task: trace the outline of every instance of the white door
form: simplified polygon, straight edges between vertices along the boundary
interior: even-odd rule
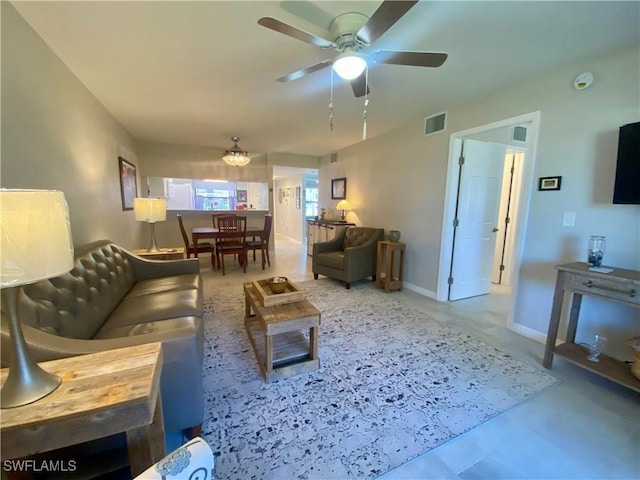
[[[512,262],[514,243],[513,234],[517,220],[518,205],[520,197],[520,188],[522,169],[525,157],[525,152],[508,149],[505,159],[498,223],[499,231],[496,236],[496,247],[493,266],[492,283],[507,286],[511,285]]]
[[[491,288],[492,270],[496,241],[497,226],[506,146],[498,144],[465,139],[463,145],[464,160],[460,167],[458,198],[456,213],[457,226],[454,231],[454,242],[450,277],[449,300],[456,300],[489,293]]]

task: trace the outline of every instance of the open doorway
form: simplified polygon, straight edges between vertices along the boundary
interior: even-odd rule
[[[500,262],[509,273],[498,280],[503,283],[509,282],[509,310],[507,326],[511,326],[513,322],[514,300],[517,293],[517,282],[528,209],[533,181],[533,169],[539,119],[539,111],[451,134],[450,151],[443,218],[442,251],[440,260],[437,299],[441,301],[466,298],[478,294],[491,293],[494,274],[496,252],[504,253],[510,262],[509,266]],[[504,237],[495,235],[501,230],[499,219],[503,208],[502,193],[505,189],[504,177],[507,169],[505,162],[511,151],[514,162],[521,161],[516,170],[517,176],[511,178],[511,193],[517,193],[517,199],[511,198],[509,205],[508,235]],[[464,170],[465,142],[470,153],[477,146],[480,153],[476,163],[480,171]],[[474,223],[475,232],[470,233],[460,230],[463,208],[468,208],[464,220]],[[456,275],[464,287],[450,298],[451,286],[456,284]],[[483,159],[494,162],[490,168],[483,164]],[[502,242],[508,249],[501,251],[497,247]]]
[[[306,235],[307,219],[310,215],[315,216],[317,211],[317,181],[318,173],[317,169],[279,166],[273,166],[273,184],[274,246],[281,239],[285,239],[289,245],[300,245],[300,254],[304,255],[303,251],[306,246]]]

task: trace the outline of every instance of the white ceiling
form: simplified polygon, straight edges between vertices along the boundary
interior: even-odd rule
[[[350,85],[336,77],[333,100],[335,117],[333,133],[328,126],[331,74],[328,68],[287,84],[274,79],[336,54],[258,26],[257,19],[268,15],[325,38],[329,21],[338,14],[353,11],[371,15],[382,2],[376,1],[188,1],[69,1],[16,1],[11,3],[84,84],[136,139],[224,148],[232,147],[231,136],[240,136],[240,146],[252,153],[277,152],[324,155],[362,140],[363,99],[354,98]],[[372,49],[448,52],[449,58],[440,69],[374,64],[370,69],[370,102],[367,112],[369,138],[412,120],[420,119],[505,86],[581,60],[640,44],[640,1],[623,2],[421,1],[375,42]]]

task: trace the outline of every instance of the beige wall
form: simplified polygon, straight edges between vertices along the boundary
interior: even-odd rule
[[[328,184],[332,178],[347,176],[348,200],[355,205],[359,224],[400,230],[407,245],[406,281],[416,289],[434,293],[437,289],[443,210],[450,137],[452,133],[536,111],[541,112],[538,147],[533,177],[563,175],[561,192],[537,192],[533,186],[515,309],[516,328],[546,335],[555,278],[554,264],[572,261],[584,261],[588,236],[594,234],[606,235],[609,241],[604,263],[634,269],[640,269],[640,207],[611,204],[619,125],[640,120],[640,50],[636,48],[602,58],[598,58],[564,67],[553,73],[504,89],[473,103],[448,109],[447,132],[427,137],[423,133],[424,119],[418,119],[395,131],[363,142],[338,152],[338,162],[331,164],[328,157],[323,157],[319,171],[320,205],[334,210],[337,201],[330,199]],[[621,338],[638,334],[637,312],[586,298],[578,338],[585,338],[596,329],[617,340],[608,346],[622,351]],[[572,88],[573,78],[584,70],[593,72],[596,79],[591,89],[578,92]],[[562,227],[562,214],[567,211],[576,211],[576,227]]]
[[[118,157],[122,156],[132,163],[137,164],[135,143],[133,139],[23,20],[8,2],[1,2],[2,25],[1,34],[2,71],[1,76],[2,95],[1,170],[0,184],[5,188],[57,189],[63,191],[69,205],[73,242],[77,245],[103,238],[108,238],[126,247],[137,246],[140,225],[134,220],[133,211],[122,211],[119,180]]]

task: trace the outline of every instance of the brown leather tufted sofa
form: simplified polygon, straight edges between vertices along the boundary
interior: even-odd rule
[[[316,280],[320,274],[345,282],[345,286],[348,290],[352,282],[371,276],[375,282],[376,276],[376,266],[377,242],[384,239],[384,229],[365,227],[349,227],[337,235],[335,239],[325,242],[313,243],[312,271]]]
[[[163,364],[161,376],[161,390],[166,432],[184,431],[189,436],[198,433],[203,420],[204,409],[202,375],[203,347],[203,288],[197,260],[154,261],[141,258],[106,240],[100,240],[75,249],[75,267],[66,274],[19,288],[18,313],[29,350],[37,362],[152,342],[161,342],[163,347]],[[1,329],[2,366],[8,366],[10,349],[7,322],[3,317]]]

